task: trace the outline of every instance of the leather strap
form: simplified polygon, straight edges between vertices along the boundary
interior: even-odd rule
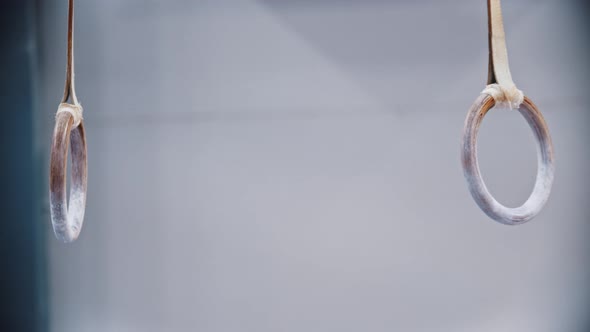
[[[505,36],[501,6],[501,0],[487,0],[488,8],[488,28],[489,54],[488,87],[492,89],[499,89],[502,93],[494,93],[484,90],[484,92],[493,96],[496,102],[496,106],[506,106],[511,109],[517,109],[524,100],[524,94],[517,88],[512,79],[509,64]]]
[[[67,42],[67,56],[66,77],[64,93],[61,103],[65,103],[71,98],[74,105],[78,106],[80,105],[77,98],[75,91],[74,68],[74,42],[73,37],[74,31],[73,27],[74,23],[74,0],[69,0],[68,13],[68,19]]]

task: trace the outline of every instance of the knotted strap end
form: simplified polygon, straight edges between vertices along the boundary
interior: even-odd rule
[[[72,128],[75,128],[80,125],[80,124],[83,119],[83,109],[81,105],[75,105],[67,103],[60,103],[56,116],[63,112],[66,112],[71,114],[74,120]]]
[[[495,101],[495,106],[501,108],[514,109],[518,109],[524,101],[524,93],[515,86],[509,89],[504,88],[500,85],[495,83],[486,86],[482,93],[487,94],[493,97]]]

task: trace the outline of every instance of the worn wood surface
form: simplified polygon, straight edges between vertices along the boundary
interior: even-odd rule
[[[502,205],[490,194],[482,178],[479,167],[477,155],[477,139],[480,126],[487,112],[495,106],[495,100],[488,94],[481,94],[476,100],[469,111],[465,123],[462,145],[462,165],[471,195],[482,210],[491,218],[503,224],[512,225],[521,224],[530,220],[538,214],[546,203],[549,197],[554,177],[554,163],[553,146],[547,125],[542,115],[534,103],[526,95],[523,103],[518,110],[522,114],[533,131],[537,144],[538,162],[536,182],[532,193],[524,204],[515,208],[510,208]]]
[[[50,199],[52,223],[56,237],[64,242],[71,242],[78,238],[82,227],[85,210],[87,183],[87,156],[86,141],[83,122],[73,129],[73,118],[71,114],[63,112],[57,115],[51,150],[50,171]],[[66,194],[67,166],[68,148],[70,146],[72,162],[69,202],[69,208]]]

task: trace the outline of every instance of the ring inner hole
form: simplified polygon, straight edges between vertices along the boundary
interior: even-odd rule
[[[69,215],[70,200],[70,196],[72,180],[72,175],[71,171],[72,169],[71,150],[70,152],[71,147],[72,146],[68,145],[67,153],[66,172],[66,200],[68,209],[68,213]]]
[[[497,201],[503,205],[513,208],[524,204],[530,195],[534,187],[537,171],[537,149],[534,134],[525,119],[518,110],[511,110],[496,108],[492,108],[485,116],[479,130],[477,148],[480,171],[487,188]]]

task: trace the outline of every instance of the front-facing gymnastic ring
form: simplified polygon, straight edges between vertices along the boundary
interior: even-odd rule
[[[466,118],[463,136],[462,157],[463,170],[472,196],[481,209],[491,218],[501,223],[509,225],[515,225],[524,223],[536,216],[548,200],[554,176],[554,160],[552,143],[548,128],[542,115],[532,101],[526,97],[518,110],[522,114],[533,131],[537,144],[538,164],[536,182],[532,193],[525,203],[519,207],[509,208],[502,205],[490,194],[481,176],[477,156],[477,137],[479,128],[486,113],[495,106],[495,99],[488,94],[482,93],[473,104]]]
[[[85,134],[83,119],[74,129],[75,120],[71,113],[67,111],[67,107],[76,107],[73,105],[62,103],[59,108],[66,108],[65,112],[58,112],[53,136],[50,165],[50,204],[51,216],[54,232],[57,238],[64,242],[72,242],[79,236],[84,217],[85,210],[87,183],[87,154]],[[66,184],[68,145],[71,145],[71,153],[72,163],[69,208],[66,198]]]

